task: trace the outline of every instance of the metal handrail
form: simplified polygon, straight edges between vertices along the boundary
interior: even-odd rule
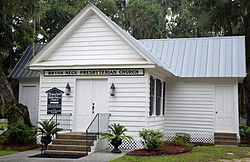
[[[48,122],[50,123],[57,114],[54,114],[50,119]]]
[[[96,139],[94,138],[88,142],[88,136],[89,134],[93,134],[98,137],[96,138],[99,139],[99,135],[105,131],[108,131],[108,123],[107,124],[107,130],[103,130],[105,129],[103,125],[103,123],[105,120],[100,123],[100,119],[101,120],[105,119],[101,117],[104,117],[103,114],[107,114],[109,116],[107,116],[108,118],[107,119],[109,120],[109,117],[112,115],[109,113],[97,113],[93,119],[90,123],[86,130],[86,154],[88,154],[89,148],[91,143]],[[96,127],[92,127],[96,129],[92,130],[91,131],[91,127],[93,125]],[[108,122],[110,121],[106,121]]]
[[[89,143],[91,144],[94,140],[93,138],[91,142],[89,142],[88,141],[88,131],[89,129],[96,119],[98,116],[98,130],[96,134],[98,134],[98,139],[99,137],[99,114],[98,112],[91,122],[86,130],[86,154],[88,154],[89,147]]]

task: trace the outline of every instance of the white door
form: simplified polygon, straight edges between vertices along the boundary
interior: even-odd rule
[[[28,107],[29,114],[30,118],[31,121],[34,126],[37,126],[38,116],[37,105],[36,107],[37,99],[36,87],[35,85],[33,86],[23,86],[22,89],[22,96],[20,96],[21,98],[21,103],[26,106]]]
[[[75,131],[81,132],[85,131],[88,126],[94,117],[97,113],[107,113],[108,111],[108,84],[107,80],[77,80],[76,91],[76,103],[75,118],[74,127]]]
[[[235,132],[235,110],[236,108],[234,106],[234,87],[232,86],[216,86],[215,89],[215,132]]]

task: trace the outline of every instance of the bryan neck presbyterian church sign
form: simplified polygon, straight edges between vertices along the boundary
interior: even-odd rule
[[[45,70],[44,72],[44,76],[50,77],[54,76],[143,76],[144,74],[144,69],[84,69],[82,70]]]
[[[61,114],[62,98],[62,93],[64,93],[63,91],[59,90],[60,89],[53,87],[55,88],[49,89],[51,90],[46,91],[47,95],[47,114]]]

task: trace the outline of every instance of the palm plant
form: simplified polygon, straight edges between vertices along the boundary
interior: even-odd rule
[[[118,123],[118,124],[115,123],[108,126],[108,128],[112,131],[108,133],[103,133],[102,136],[102,138],[108,138],[109,142],[110,141],[115,138],[115,139],[119,140],[118,141],[122,139],[122,140],[126,140],[128,141],[132,139],[132,137],[125,135],[124,131],[125,133],[127,130],[126,128]]]
[[[45,121],[39,122],[37,123],[40,124],[41,127],[38,127],[38,132],[44,136],[48,137],[52,137],[54,135],[58,132],[64,130],[61,128],[57,128],[58,124],[59,126],[60,124],[53,121],[43,120]]]
[[[129,140],[133,139],[132,137],[125,135],[124,131],[125,133],[127,130],[126,128],[118,123],[118,124],[115,123],[108,126],[108,128],[112,131],[108,133],[103,133],[102,135],[102,139],[107,138],[114,147],[114,149],[110,152],[115,153],[121,153],[121,151],[117,148],[122,144],[122,140],[124,140],[131,141]]]
[[[44,120],[46,121],[38,122],[39,125],[40,123],[40,127],[37,128],[38,132],[42,135],[41,139],[41,143],[45,144],[44,145],[42,149],[45,150],[48,148],[48,144],[50,144],[52,140],[52,137],[58,132],[63,130],[62,128],[58,128],[56,127],[60,124],[53,121]]]

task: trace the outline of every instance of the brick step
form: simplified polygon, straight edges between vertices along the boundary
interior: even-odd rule
[[[88,145],[93,146],[93,141],[91,140],[84,140],[70,139],[54,139],[52,142],[52,144],[67,145],[86,145],[88,142]]]
[[[96,140],[97,138],[95,134],[88,134],[88,136],[85,135],[87,134],[68,134],[64,133],[66,134],[58,134],[56,135],[56,139],[75,139],[82,140],[86,140],[86,138],[89,140]]]
[[[235,141],[228,141],[218,140],[220,141],[215,140],[215,145],[229,145],[236,146],[237,144],[237,142]]]
[[[64,155],[68,156],[66,155],[77,156],[85,156],[88,154],[86,152],[82,151],[70,151],[56,150],[46,150],[45,149],[44,154],[49,155],[62,155],[66,156]]]
[[[217,137],[235,137],[236,139],[236,134],[234,133],[214,133],[214,136]]]
[[[236,143],[237,139],[238,138],[234,137],[220,136],[215,136],[215,138],[214,139],[218,141],[220,140],[229,141],[235,141]]]
[[[87,149],[87,147],[83,145],[79,146],[81,145],[62,145],[52,144],[48,146],[48,150],[57,150],[72,151],[86,151]],[[91,149],[90,146],[88,150],[90,153]]]

